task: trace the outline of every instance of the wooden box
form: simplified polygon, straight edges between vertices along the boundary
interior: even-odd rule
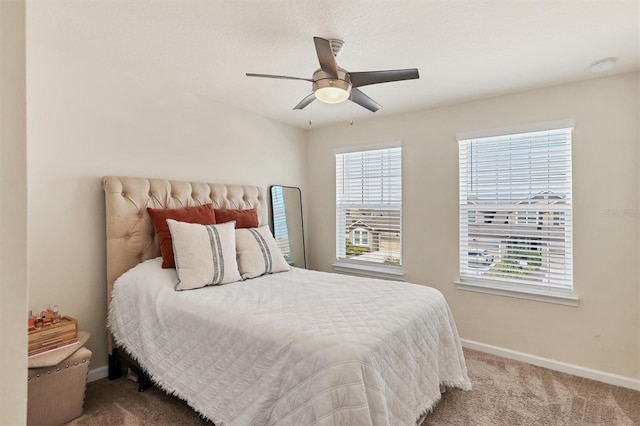
[[[75,343],[77,342],[78,324],[77,320],[68,316],[63,316],[59,323],[45,325],[38,329],[28,331],[28,355],[30,356]]]

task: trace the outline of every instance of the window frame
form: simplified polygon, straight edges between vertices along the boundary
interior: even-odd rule
[[[468,228],[463,224],[463,220],[469,220],[472,212],[466,213],[468,201],[465,196],[462,184],[462,176],[465,171],[462,168],[463,153],[460,147],[458,160],[460,169],[459,217],[460,221],[459,238],[459,278],[455,282],[458,289],[560,304],[571,306],[578,306],[579,299],[574,293],[573,277],[572,222],[572,201],[563,209],[562,213],[568,215],[565,224],[570,240],[565,246],[565,252],[569,257],[569,284],[561,287],[549,284],[522,283],[515,280],[501,279],[501,280],[463,274],[463,248],[471,249],[466,242],[471,241],[471,237],[468,233]],[[571,162],[575,123],[573,119],[555,121],[530,124],[471,132],[457,133],[456,138],[461,148],[463,142],[478,139],[493,137],[505,137],[521,134],[567,129],[571,129],[569,140],[568,164],[569,172],[569,196],[573,195]],[[531,225],[534,218],[537,221],[544,220],[543,215],[550,212],[536,211],[534,206],[530,204],[515,212],[515,223]],[[525,256],[525,262],[531,262],[536,260],[529,253],[532,249],[519,254]],[[512,242],[512,246],[519,246],[519,242]],[[548,220],[554,221],[556,217],[552,215]],[[485,216],[482,228],[487,221]],[[473,214],[480,215],[481,211]]]
[[[380,278],[404,281],[404,273],[402,265],[402,199],[402,189],[400,194],[399,221],[399,228],[400,264],[389,264],[366,261],[355,259],[339,258],[338,253],[338,236],[340,227],[339,222],[339,215],[338,194],[336,189],[336,258],[332,265],[335,272],[370,276]],[[396,148],[400,148],[400,177],[401,186],[403,186],[403,163],[402,159],[403,143],[398,141],[384,143],[355,146],[334,149],[334,175],[336,187],[338,181],[337,158],[339,154],[359,153],[363,152]],[[364,207],[375,208],[374,204],[364,204],[359,207]],[[369,232],[369,243],[371,240],[371,232]]]

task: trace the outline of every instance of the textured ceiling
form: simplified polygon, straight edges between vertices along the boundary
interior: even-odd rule
[[[640,68],[640,2],[636,0],[559,0],[555,1],[475,0],[460,1],[404,0],[343,0],[339,1],[297,0],[170,0],[27,0],[28,43],[35,43],[171,88],[187,91],[305,129],[311,117],[315,126],[358,120],[600,76],[590,71],[590,64],[602,58],[616,57],[616,67],[607,73],[631,71]],[[374,114],[354,104],[325,105],[317,101],[302,111],[291,110],[299,101],[311,92],[311,82],[250,78],[244,72],[286,75],[309,78],[318,67],[312,36],[341,39],[347,42],[337,64],[351,72],[417,67],[421,79],[363,87],[363,91],[382,105],[383,109]]]

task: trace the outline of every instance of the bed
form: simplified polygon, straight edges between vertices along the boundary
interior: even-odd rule
[[[124,352],[134,359],[157,386],[181,398],[204,417],[219,425],[416,425],[439,401],[441,386],[471,389],[454,320],[442,294],[433,288],[413,284],[333,274],[296,268],[221,285],[176,292],[176,269],[162,269],[157,239],[146,208],[166,209],[196,206],[211,203],[219,209],[257,209],[260,225],[268,224],[267,201],[262,187],[202,183],[126,177],[105,177],[103,181],[106,203],[108,320],[110,368],[113,360]]]

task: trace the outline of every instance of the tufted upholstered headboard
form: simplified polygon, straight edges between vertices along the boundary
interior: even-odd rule
[[[257,208],[260,226],[268,224],[268,208],[264,189],[260,187],[236,185],[190,182],[148,178],[107,176],[103,178],[103,186],[105,194],[106,216],[107,295],[107,304],[111,299],[111,293],[115,280],[125,272],[143,261],[160,256],[159,247],[151,221],[146,208],[178,208],[213,203],[215,208],[244,209]],[[109,333],[108,352],[111,353],[114,346],[112,337]]]

